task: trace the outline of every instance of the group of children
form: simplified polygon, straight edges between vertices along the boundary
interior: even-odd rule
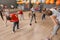
[[[42,20],[44,20],[46,15],[51,17],[52,21],[54,22],[54,26],[53,30],[52,35],[51,35],[46,39],[48,40],[52,39],[53,36],[57,34],[58,29],[60,26],[60,14],[57,10],[57,8],[53,8],[46,10],[46,8],[43,8],[42,12],[43,16],[42,14]],[[19,20],[18,16],[20,13],[21,18],[25,19],[24,18],[22,9],[21,11],[20,9],[18,12],[11,13],[11,15],[9,9],[6,8],[8,7],[5,7],[4,12],[6,19],[6,24],[8,19],[10,22],[13,22],[13,32],[15,32],[15,29],[16,25],[18,30],[19,28]],[[36,11],[33,6],[31,9],[31,16],[30,25],[32,25],[33,18],[35,21],[35,23],[37,23],[36,18],[35,10]],[[2,15],[2,10],[0,10],[0,14],[3,21],[4,21],[3,14]],[[30,14],[29,13],[29,15],[30,15]]]
[[[6,20],[5,23],[7,27],[7,23],[8,23],[7,21],[13,22],[13,32],[15,32],[15,28],[17,24],[17,29],[19,29],[19,18],[18,18],[18,15],[20,15],[20,20],[22,20],[23,19],[24,20],[24,15],[23,15],[23,12],[22,9],[18,10],[17,12],[14,12],[12,13],[10,12],[10,10],[7,8],[7,6],[5,6],[5,8],[3,9],[3,11],[2,10],[0,10],[0,14],[3,21],[4,21],[4,17],[3,17],[3,14],[6,17]],[[30,11],[32,12],[29,14],[29,17],[31,13],[30,27],[32,25],[33,18],[35,20],[35,23],[37,23],[37,20],[36,20],[36,14],[35,13],[36,10],[35,9],[33,6]],[[44,13],[42,19],[45,18],[45,14]],[[43,12],[45,11],[45,8]],[[4,12],[2,13],[2,12]]]
[[[16,25],[18,30],[19,28],[19,20],[18,15],[22,15],[20,16],[24,19],[23,15],[23,11],[21,10],[20,10],[17,12],[12,12],[11,14],[10,9],[6,8],[8,7],[6,5],[5,8],[1,10],[0,9],[0,13],[1,17],[7,27],[7,23],[9,23],[7,21],[13,22],[13,32],[15,32],[15,29]],[[3,20],[5,20],[4,17],[5,15],[6,21]]]
[[[46,19],[45,18],[45,16],[47,16],[51,17],[52,20],[54,24],[53,30],[51,35],[47,36],[49,37],[45,39],[48,40],[52,40],[52,38],[56,35],[58,30],[60,27],[60,12],[58,11],[58,7],[54,7],[56,8],[51,8],[47,10],[46,8],[43,8],[42,13],[42,20]],[[34,17],[35,20],[35,23],[37,23],[36,19],[35,10],[33,6],[31,9],[32,15],[30,23],[31,26],[32,24],[31,23]]]

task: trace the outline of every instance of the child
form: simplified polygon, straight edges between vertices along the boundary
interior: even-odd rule
[[[11,20],[9,21],[13,22],[13,32],[15,32],[15,28],[17,25],[17,29],[19,29],[19,21],[18,17],[15,13],[11,13],[10,16]]]
[[[5,23],[7,27],[7,20],[9,20],[9,18],[10,10],[7,8],[4,9],[4,14],[6,18],[6,22]]]
[[[46,8],[43,8],[42,13],[43,13],[42,16],[42,20],[45,19],[46,14],[45,16],[46,10]]]
[[[36,20],[35,10],[33,6],[31,9],[32,14],[30,24],[31,26],[32,24],[33,17],[35,19],[35,23],[37,23]]]
[[[2,19],[3,20],[4,20],[2,12],[3,12],[3,6],[5,5],[1,4],[0,7],[0,15]]]
[[[20,19],[24,19],[24,17],[22,9],[17,12],[20,14]]]

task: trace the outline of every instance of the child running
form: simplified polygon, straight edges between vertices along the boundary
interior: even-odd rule
[[[31,16],[30,25],[32,25],[32,21],[34,17],[35,20],[35,23],[37,23],[36,19],[35,10],[33,6],[31,9],[32,15]]]

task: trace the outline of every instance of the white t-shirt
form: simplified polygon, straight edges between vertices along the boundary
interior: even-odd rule
[[[35,11],[34,8],[30,8],[32,9],[30,10],[34,12]]]
[[[59,12],[56,10],[52,8],[53,9],[49,9],[53,12],[53,16],[57,16],[58,21],[60,21],[60,12]]]
[[[31,10],[33,13],[34,15],[35,11],[34,8],[31,8]]]

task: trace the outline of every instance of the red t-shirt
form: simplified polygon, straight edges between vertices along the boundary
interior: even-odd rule
[[[18,22],[19,20],[16,14],[10,14],[11,20],[9,21],[14,22]]]
[[[23,14],[23,11],[21,10],[20,9],[19,14]]]

